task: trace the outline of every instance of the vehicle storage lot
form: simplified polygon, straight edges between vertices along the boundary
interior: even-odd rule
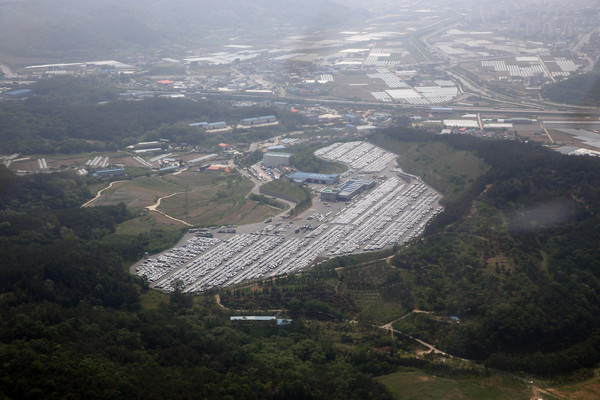
[[[347,202],[322,202],[318,196],[313,199],[313,207],[293,220],[274,220],[269,222],[236,227],[236,233],[218,233],[218,229],[209,230],[215,238],[199,237],[189,233],[177,247],[142,261],[134,267],[136,275],[146,276],[152,286],[165,291],[171,291],[174,280],[183,280],[186,292],[202,291],[217,286],[228,286],[247,280],[291,273],[310,267],[316,261],[341,255],[381,249],[399,243],[405,243],[419,235],[428,223],[441,209],[439,202],[441,196],[417,177],[403,173],[396,164],[395,155],[366,142],[337,143],[317,151],[317,155],[326,159],[346,163],[350,168],[342,177],[342,183],[350,178],[365,177],[376,179],[378,185]],[[325,185],[310,184],[318,193]]]

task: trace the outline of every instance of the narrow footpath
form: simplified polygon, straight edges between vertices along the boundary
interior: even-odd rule
[[[189,226],[193,226],[194,225],[188,223],[188,222],[178,219],[169,215],[158,209],[162,200],[176,195],[183,194],[186,192],[177,192],[159,198],[155,204],[146,207],[144,207],[150,211],[153,211],[159,213],[164,216],[174,221],[179,222],[185,225]]]
[[[98,199],[104,191],[109,189],[116,183],[122,182],[126,182],[126,180],[121,180],[117,181],[114,181],[109,184],[110,185],[98,191],[95,197],[82,205],[81,204],[81,208],[83,208],[89,205]]]

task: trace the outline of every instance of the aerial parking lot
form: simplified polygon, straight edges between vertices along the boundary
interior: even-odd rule
[[[177,247],[138,262],[133,268],[136,275],[146,277],[153,288],[171,292],[174,281],[183,281],[185,292],[198,292],[218,286],[230,286],[243,281],[292,273],[311,267],[317,262],[337,256],[379,250],[400,243],[406,243],[421,234],[428,222],[442,210],[439,201],[442,196],[418,177],[404,173],[396,164],[396,155],[366,142],[335,143],[314,153],[321,158],[346,164],[349,169],[342,175],[342,180],[333,190],[343,189],[346,182],[353,179],[374,184],[347,201],[325,201],[316,195],[311,208],[292,220],[274,218],[261,223],[237,227],[233,229],[214,229],[188,234]],[[319,193],[326,185],[310,184],[312,190]]]

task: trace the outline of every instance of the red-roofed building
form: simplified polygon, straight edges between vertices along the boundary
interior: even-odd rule
[[[206,170],[207,172],[218,173],[220,170],[220,166],[216,165],[210,165]]]
[[[225,143],[221,143],[217,145],[220,146],[222,150],[229,150],[230,148],[229,144]]]

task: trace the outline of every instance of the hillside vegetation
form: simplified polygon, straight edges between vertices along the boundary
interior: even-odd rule
[[[267,193],[272,193],[277,196],[278,195],[283,198],[286,198],[296,203],[296,206],[290,211],[290,215],[294,216],[309,208],[312,204],[312,196],[309,189],[292,183],[284,179],[278,179],[266,183],[260,188]]]
[[[207,134],[200,128],[187,126],[189,123],[203,121],[226,121],[233,124],[244,118],[254,117],[265,114],[265,109],[258,107],[235,107],[211,100],[194,101],[187,99],[166,99],[154,98],[133,102],[116,100],[118,92],[110,81],[94,77],[86,78],[56,77],[28,86],[34,94],[22,103],[0,102],[0,139],[3,143],[3,152],[29,154],[65,154],[96,151],[113,151],[141,141],[152,141],[162,138],[177,142],[209,148],[223,141],[240,142],[250,142],[274,136],[275,127],[252,130],[235,130],[231,133]],[[294,129],[304,118],[296,113],[269,109],[269,113],[275,113],[280,123],[277,128]]]
[[[457,150],[467,150],[484,160],[490,169],[474,181],[472,186],[456,204],[448,203],[448,208],[429,228],[429,234],[417,244],[400,250],[391,261],[393,265],[411,274],[414,279],[412,290],[416,308],[460,316],[462,323],[433,326],[430,339],[451,353],[471,358],[486,359],[489,365],[506,369],[527,370],[542,374],[554,374],[595,365],[600,359],[600,254],[596,244],[600,242],[600,190],[600,160],[587,157],[580,158],[566,157],[535,145],[512,142],[483,141],[456,136],[437,139]],[[409,138],[390,131],[383,134],[389,139],[404,140]]]
[[[600,106],[600,73],[596,68],[596,72],[575,76],[556,83],[551,84],[543,87],[541,91],[542,97],[556,103],[562,103],[585,106]]]
[[[571,77],[552,84],[545,85],[540,92],[543,97],[551,101],[558,103],[562,103],[585,106],[600,106],[600,63],[597,63],[591,72]]]

